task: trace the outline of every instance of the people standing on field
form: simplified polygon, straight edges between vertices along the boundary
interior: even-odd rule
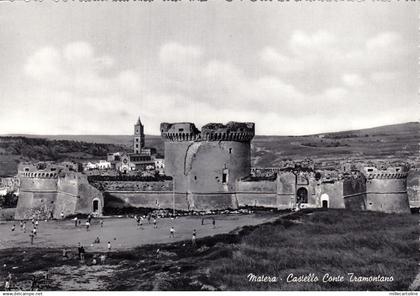
[[[106,257],[103,253],[100,257],[100,261],[102,265],[106,263],[105,262]]]
[[[196,245],[196,229],[193,230],[192,239],[192,246],[195,247]]]
[[[7,278],[5,281],[4,288],[5,291],[10,291],[10,282]]]

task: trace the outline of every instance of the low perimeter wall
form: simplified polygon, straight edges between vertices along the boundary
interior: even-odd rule
[[[0,221],[11,220],[13,220],[15,214],[16,208],[3,208],[5,209],[0,209]]]
[[[236,201],[235,194],[226,193],[204,194],[198,194],[174,193],[171,191],[108,191],[104,193],[105,207],[113,207],[117,208],[130,207],[161,208],[174,208],[180,210],[198,210],[219,209],[236,208]]]

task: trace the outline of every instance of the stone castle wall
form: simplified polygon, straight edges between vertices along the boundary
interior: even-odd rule
[[[98,214],[102,214],[102,206],[104,203],[102,193],[88,183],[86,176],[75,172],[69,172],[57,174],[53,174],[40,172],[30,173],[20,173],[19,176],[21,187],[17,206],[15,214],[15,219],[29,219],[35,216],[41,219],[53,218],[60,218],[62,211],[66,216],[78,213],[91,213],[93,200],[96,198],[99,203]]]
[[[420,169],[414,169],[409,172],[407,180],[407,192],[409,200],[410,206],[412,208],[420,208]]]
[[[385,171],[375,171],[373,173],[361,174],[350,176],[344,180],[343,191],[346,209],[347,208],[354,210],[364,210],[379,211],[389,213],[407,213],[410,211],[407,190],[407,173],[401,172],[395,173],[395,171],[388,173]]]
[[[176,209],[183,210],[188,210],[189,208],[187,197],[185,194],[175,194],[171,191],[125,191],[110,191],[106,193],[106,207],[114,208],[135,207],[152,208],[159,209],[173,208],[174,204]]]
[[[317,202],[317,206],[322,207],[322,200],[328,200],[328,207],[333,208],[345,208],[345,204],[343,196],[343,180],[337,180],[337,181],[325,183],[320,183],[316,190]]]
[[[367,180],[366,197],[366,204],[367,210],[378,211],[390,213],[406,213],[410,212],[409,203],[407,192],[406,182],[407,182],[406,178],[402,177],[401,178],[371,179]]]

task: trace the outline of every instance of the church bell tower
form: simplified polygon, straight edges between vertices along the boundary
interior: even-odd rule
[[[134,137],[133,141],[134,153],[136,154],[140,154],[145,145],[144,128],[143,123],[142,125],[141,121],[139,116],[137,123],[134,126]]]

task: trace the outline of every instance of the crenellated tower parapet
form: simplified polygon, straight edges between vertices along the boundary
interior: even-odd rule
[[[160,127],[161,133],[162,138],[166,141],[178,142],[185,141],[196,141],[201,139],[201,135],[200,132],[193,123],[185,122],[180,123],[161,123]]]
[[[234,122],[230,122],[225,125],[220,123],[210,123],[203,126],[201,132],[196,127],[193,123],[188,123],[185,122],[181,123],[161,123],[160,129],[162,138],[166,141],[178,142],[187,141],[223,141],[246,142],[250,142],[253,138],[255,134],[255,128],[254,123],[246,122],[247,123]]]
[[[409,168],[406,166],[403,165],[399,166],[383,166],[377,167],[373,166],[365,167],[362,168],[361,171],[365,176],[368,180],[377,179],[406,179],[408,175]]]
[[[209,123],[202,127],[201,134],[202,139],[208,141],[226,141],[247,142],[251,141],[255,135],[255,128],[254,123],[247,122],[243,123],[239,122],[229,122],[225,125],[218,123]]]

